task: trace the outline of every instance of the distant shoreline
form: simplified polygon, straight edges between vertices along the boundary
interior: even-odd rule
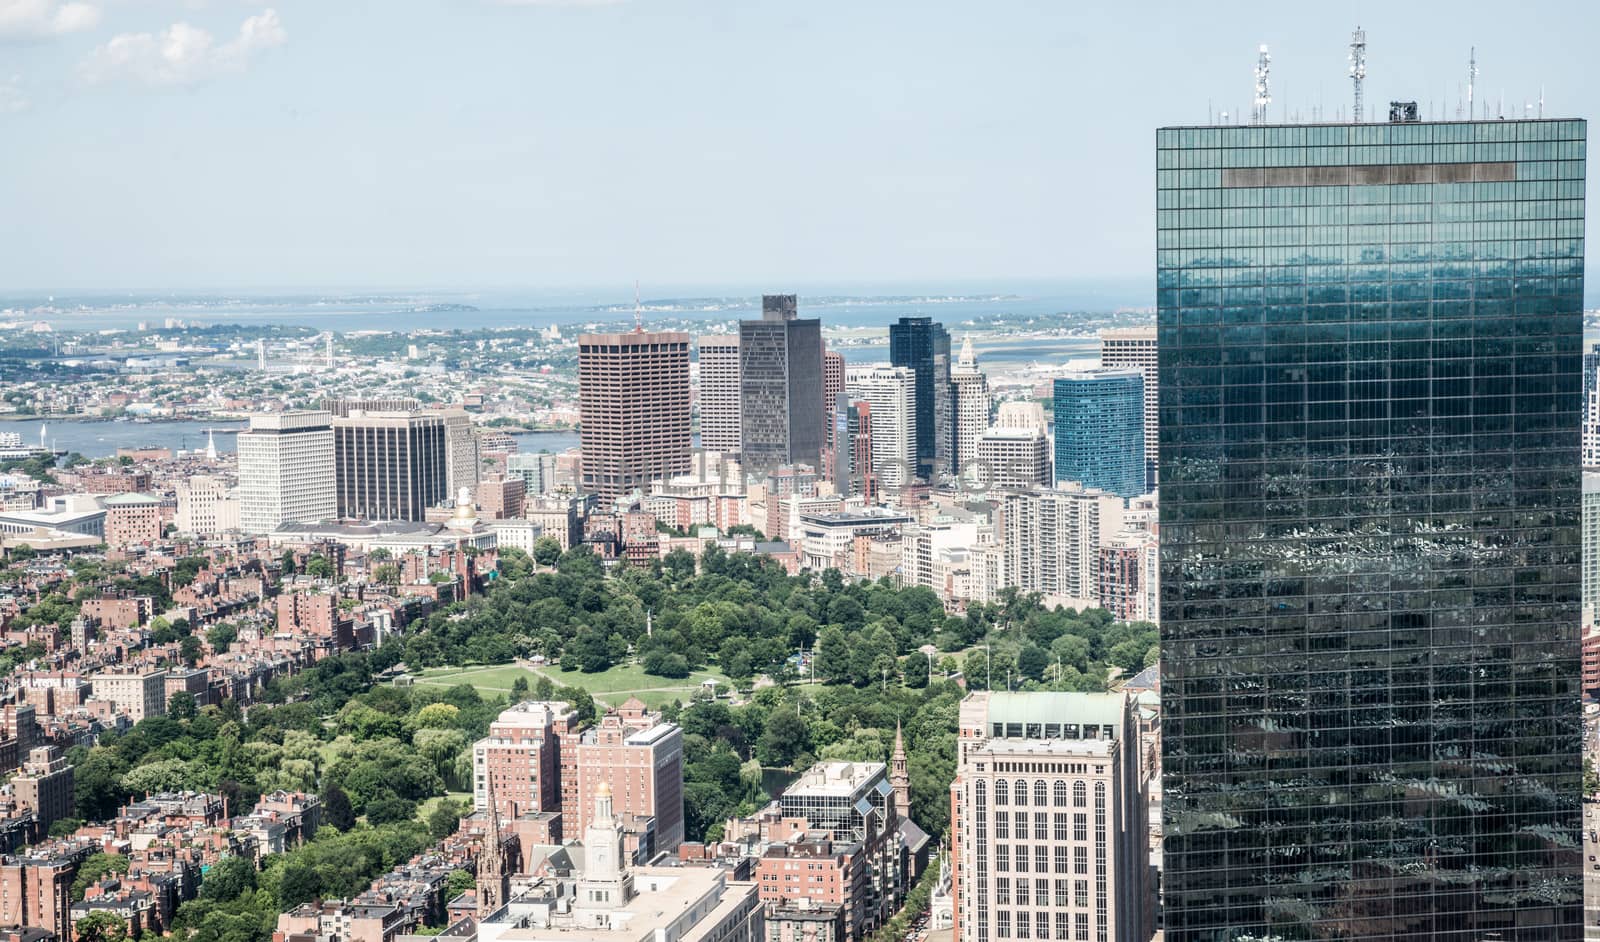
[[[219,423],[247,423],[250,416],[152,416],[149,423],[128,422],[122,423],[116,418],[91,415],[45,415],[14,413],[0,413],[0,422],[58,422],[82,424]],[[537,433],[576,433],[580,430],[575,426],[519,425],[478,426],[481,431],[504,432],[511,435]]]

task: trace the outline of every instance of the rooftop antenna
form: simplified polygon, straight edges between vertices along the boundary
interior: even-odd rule
[[[1364,80],[1366,76],[1366,40],[1365,31],[1358,26],[1352,34],[1349,58],[1350,62],[1349,71],[1352,80],[1354,101],[1353,110],[1355,124],[1363,121]]]
[[[639,290],[639,283],[636,278],[635,291],[635,331],[642,331],[642,311]]]
[[[1466,96],[1466,106],[1467,116],[1469,120],[1476,117],[1473,107],[1475,79],[1479,72],[1476,62],[1475,53],[1475,46],[1470,47],[1468,78]]]
[[[1265,123],[1267,119],[1267,109],[1271,102],[1270,87],[1270,58],[1267,44],[1261,44],[1258,51],[1258,61],[1254,71],[1255,79],[1255,93],[1252,122],[1258,124]]]
[[[1538,101],[1538,110],[1537,115],[1541,120],[1543,117],[1543,110],[1545,101],[1544,86],[1541,84],[1540,95]]]

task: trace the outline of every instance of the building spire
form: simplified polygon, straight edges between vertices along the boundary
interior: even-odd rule
[[[975,371],[977,368],[975,354],[970,334],[964,336],[957,362],[957,368],[966,371]]]
[[[509,874],[506,867],[506,852],[501,835],[501,823],[493,787],[493,773],[492,768],[485,771],[488,812],[486,828],[477,866],[476,881],[477,912],[480,920],[500,909],[506,902],[509,894]]]

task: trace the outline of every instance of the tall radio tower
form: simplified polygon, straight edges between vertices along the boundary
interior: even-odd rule
[[[1270,89],[1270,66],[1271,58],[1266,44],[1261,44],[1258,53],[1258,62],[1254,70],[1255,80],[1255,95],[1252,117],[1253,123],[1264,123],[1267,118],[1267,109],[1271,102]]]
[[[1353,85],[1354,109],[1354,123],[1362,123],[1364,113],[1364,79],[1366,75],[1366,39],[1364,30],[1358,27],[1352,34],[1350,45],[1350,63],[1349,72]]]

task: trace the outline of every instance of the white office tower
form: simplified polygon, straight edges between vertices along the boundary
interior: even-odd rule
[[[740,377],[740,356],[739,335],[705,335],[698,339],[698,404],[700,445],[703,450],[734,456],[739,453],[741,440]]]
[[[286,521],[312,522],[334,518],[337,513],[334,442],[330,411],[300,411],[252,416],[250,428],[238,434],[240,527],[247,534],[268,534]]]
[[[916,473],[915,408],[915,372],[909,368],[879,365],[848,370],[846,392],[851,402],[867,401],[871,410],[871,465],[881,487],[894,491],[904,486]]]
[[[977,459],[980,439],[989,426],[992,401],[986,376],[978,367],[970,336],[964,339],[951,376],[954,392],[956,468],[963,471]]]
[[[446,442],[446,457],[448,488],[450,493],[455,494],[462,488],[474,488],[479,481],[481,467],[476,432],[470,416],[464,410],[452,409],[443,412]]]

